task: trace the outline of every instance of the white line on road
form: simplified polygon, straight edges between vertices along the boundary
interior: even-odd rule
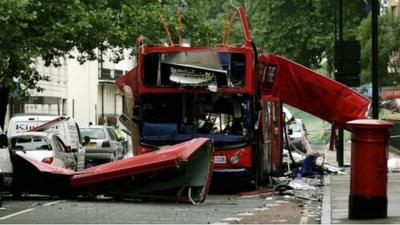
[[[61,200],[57,200],[57,201],[50,202],[45,204],[42,205],[44,206],[49,206],[54,205],[60,202],[61,202]]]
[[[0,220],[4,220],[10,218],[24,213],[29,212],[34,210],[34,208],[30,208],[25,210],[24,210],[8,215],[0,218]]]

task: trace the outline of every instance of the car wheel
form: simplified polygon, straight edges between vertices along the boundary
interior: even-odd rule
[[[12,190],[11,193],[14,199],[19,199],[21,197],[22,193],[20,190]]]

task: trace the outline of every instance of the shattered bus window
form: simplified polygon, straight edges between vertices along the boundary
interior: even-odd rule
[[[209,86],[224,87],[244,87],[245,71],[245,56],[241,53],[219,52],[208,50],[204,50],[202,51],[174,52],[164,53],[150,53],[145,56],[144,65],[144,85],[151,87],[205,87]]]
[[[142,104],[141,118],[143,118],[144,122],[141,130],[142,140],[151,144],[159,146],[166,144],[172,144],[198,137],[205,137],[213,139],[216,145],[245,144],[248,142],[248,131],[250,128],[250,109],[248,105],[250,101],[250,97],[245,95],[237,94],[223,94],[209,93],[201,94],[181,93],[175,94],[163,94],[162,97],[157,94],[153,94],[143,95],[141,100]]]

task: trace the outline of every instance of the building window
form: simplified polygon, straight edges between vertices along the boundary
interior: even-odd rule
[[[121,70],[114,70],[114,79],[118,79],[119,78],[123,75],[123,71]]]
[[[102,68],[101,73],[100,79],[105,80],[111,80],[111,70],[109,69],[103,69]]]
[[[393,6],[391,6],[391,13],[395,16],[397,16],[397,6],[395,5]]]

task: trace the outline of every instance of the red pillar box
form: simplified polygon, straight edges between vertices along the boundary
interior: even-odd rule
[[[362,119],[360,120],[354,120],[347,123],[352,133],[351,156],[351,183],[349,201],[349,219],[364,219],[387,218],[387,169],[388,147],[388,141],[390,137],[389,129],[394,125],[390,122],[372,119]]]

